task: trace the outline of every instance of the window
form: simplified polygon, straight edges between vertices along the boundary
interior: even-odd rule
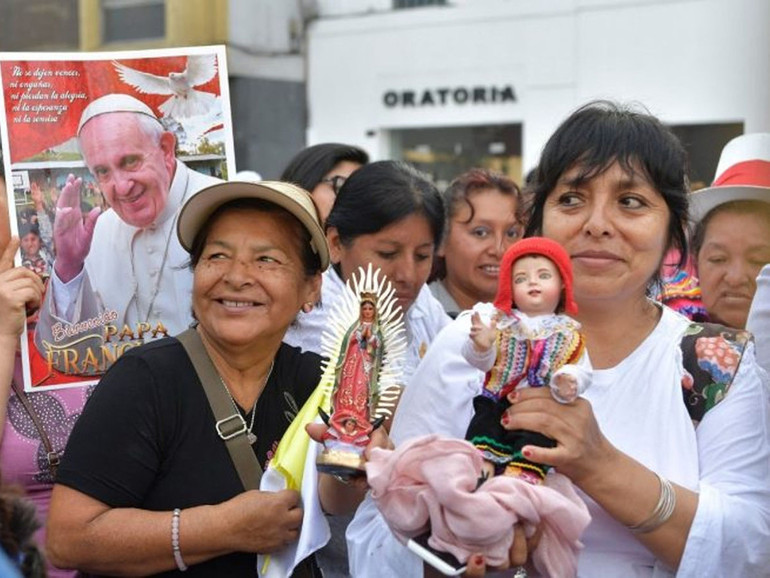
[[[446,0],[394,0],[393,5],[394,9],[401,9],[421,7],[430,6],[444,6],[447,4]]]
[[[409,162],[432,177],[435,184],[442,190],[456,177],[463,172],[474,167],[481,167],[502,172],[518,183],[522,183],[522,165],[521,150],[522,130],[519,124],[503,125],[391,130],[391,158]]]
[[[79,34],[78,21],[79,13],[78,0],[0,0],[0,49],[5,51],[78,50]]]
[[[106,43],[165,38],[166,34],[165,11],[165,0],[102,0],[102,40]]]
[[[744,133],[743,123],[716,123],[700,125],[686,125],[670,126],[672,130],[681,141],[687,151],[689,158],[690,170],[689,174],[691,189],[696,190],[709,186],[714,178],[717,166],[722,149],[730,140]]]

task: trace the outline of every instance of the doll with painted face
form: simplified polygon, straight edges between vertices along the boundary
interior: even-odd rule
[[[522,387],[550,387],[553,397],[561,403],[570,403],[585,390],[590,380],[590,368],[578,322],[563,313],[575,314],[577,310],[572,294],[572,270],[569,256],[559,244],[547,238],[533,237],[520,240],[508,249],[502,258],[498,289],[494,303],[496,310],[487,324],[476,310],[472,315],[469,339],[463,348],[463,355],[470,364],[485,372],[481,394],[474,399],[474,414],[465,437],[478,448],[485,460],[484,476],[506,474],[536,484],[542,483],[549,467],[526,460],[521,451],[526,444],[553,448],[556,442],[538,433],[521,430],[508,431],[500,422],[509,404],[508,395]]]

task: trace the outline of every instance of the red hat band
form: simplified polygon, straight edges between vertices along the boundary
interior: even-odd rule
[[[762,160],[752,160],[734,164],[722,173],[713,183],[712,187],[729,186],[746,186],[765,187],[770,188],[770,162]]]
[[[564,287],[564,307],[566,314],[577,314],[577,305],[574,300],[573,293],[573,275],[570,257],[562,246],[549,238],[541,237],[529,237],[516,242],[508,249],[502,258],[497,292],[494,303],[497,308],[509,315],[514,305],[511,284],[511,278],[514,263],[521,257],[531,255],[537,255],[545,257],[552,261],[559,271]]]

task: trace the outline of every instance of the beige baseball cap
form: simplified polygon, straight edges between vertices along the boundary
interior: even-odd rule
[[[286,182],[274,181],[247,182],[243,181],[232,181],[221,183],[202,189],[187,200],[181,209],[177,224],[177,232],[180,243],[185,250],[190,252],[195,237],[212,213],[222,205],[232,200],[249,198],[260,199],[276,204],[289,212],[298,219],[310,234],[312,250],[319,256],[322,270],[326,269],[330,262],[329,246],[315,206],[309,193],[300,187]]]
[[[79,135],[83,127],[89,120],[98,115],[117,112],[133,112],[143,114],[152,118],[160,123],[157,117],[151,108],[143,102],[127,94],[112,93],[101,97],[93,101],[86,107],[81,115],[77,130],[77,135]]]

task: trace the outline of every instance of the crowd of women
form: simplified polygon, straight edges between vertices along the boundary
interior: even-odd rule
[[[404,389],[393,422],[375,430],[364,455],[431,433],[464,439],[482,375],[462,354],[475,314],[489,323],[504,253],[522,237],[547,237],[565,248],[574,270],[571,288],[592,369],[590,388],[572,404],[557,403],[544,387],[516,391],[500,423],[507,430],[532,430],[554,441],[553,447],[524,446],[529,461],[550,465],[571,480],[591,515],[578,560],[578,576],[765,576],[770,566],[770,388],[767,373],[770,343],[770,135],[744,135],[726,147],[712,187],[690,193],[685,149],[669,129],[647,112],[608,102],[593,102],[574,111],[548,140],[523,192],[507,176],[477,168],[458,176],[443,194],[424,175],[405,162],[372,161],[357,147],[329,144],[306,148],[289,164],[280,181],[222,183],[202,190],[181,206],[176,229],[194,275],[191,304],[196,324],[179,339],[171,337],[126,352],[101,379],[74,427],[53,485],[46,534],[37,536],[52,575],[64,567],[95,575],[253,576],[277,571],[271,559],[310,541],[302,517],[325,511],[331,528],[329,545],[285,571],[297,576],[421,576],[432,571],[391,532],[364,483],[321,473],[313,490],[265,492],[245,484],[209,399],[209,388],[220,390],[256,470],[267,469],[281,438],[318,383],[323,368],[320,336],[354,271],[371,264],[388,276],[404,314],[406,351],[400,366]],[[13,354],[28,309],[38,305],[44,287],[36,275],[11,263],[19,241],[8,241],[6,224],[0,264],[1,393],[7,398],[19,360]],[[690,261],[700,279],[701,306],[718,326],[698,324],[656,300],[665,284],[661,268],[672,253],[683,271]],[[523,572],[538,545],[538,532],[516,526],[507,564],[487,569],[482,551],[468,559],[466,575]],[[193,340],[213,377],[208,381],[186,343]],[[320,441],[323,428],[310,427],[310,436]],[[5,549],[18,561],[25,552]],[[8,459],[0,446],[4,475]]]

